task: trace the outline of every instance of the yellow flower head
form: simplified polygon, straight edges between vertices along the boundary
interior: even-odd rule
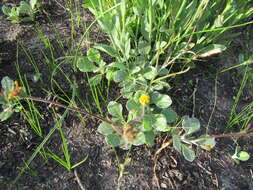
[[[213,147],[210,145],[206,145],[205,148],[207,151],[211,151]]]
[[[9,94],[8,95],[8,99],[12,99],[17,96],[18,96],[21,90],[21,88],[18,83],[18,81],[16,81],[14,82],[15,86],[14,89],[11,89]]]
[[[150,102],[150,96],[146,94],[142,94],[139,99],[139,102],[144,105],[147,104],[151,103]]]

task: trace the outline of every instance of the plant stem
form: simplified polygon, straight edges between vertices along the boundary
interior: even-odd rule
[[[107,119],[102,118],[99,116],[88,112],[82,109],[68,106],[62,104],[57,102],[43,99],[36,97],[23,97],[23,99],[27,99],[39,102],[41,102],[54,105],[55,106],[61,107],[65,109],[71,110],[72,111],[81,113],[85,115],[87,115],[94,118],[104,122],[108,123],[112,125],[116,125],[115,123]]]
[[[235,133],[223,134],[210,136],[197,139],[196,141],[206,140],[208,139],[215,138],[230,137],[238,137],[242,136],[247,137],[252,137],[253,135],[253,133],[248,133],[248,134],[244,132],[239,132]]]

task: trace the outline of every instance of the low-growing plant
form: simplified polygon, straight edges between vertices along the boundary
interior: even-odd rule
[[[30,0],[29,3],[24,1],[21,1],[19,6],[17,7],[8,7],[4,5],[2,7],[2,12],[6,15],[8,20],[11,20],[12,23],[17,23],[30,21],[34,21],[35,19],[35,15],[38,10],[37,8],[37,4],[38,4],[37,0]]]
[[[106,140],[107,144],[113,147],[119,146],[124,149],[128,149],[133,145],[137,146],[145,144],[148,146],[153,146],[155,137],[158,134],[162,132],[168,132],[173,138],[173,145],[176,150],[183,154],[184,157],[189,161],[193,161],[195,158],[195,154],[192,149],[192,145],[196,145],[207,150],[211,150],[215,146],[215,142],[213,138],[205,140],[192,137],[191,135],[200,129],[200,124],[197,118],[187,116],[183,117],[179,124],[177,126],[173,125],[178,118],[177,114],[169,107],[172,103],[171,99],[168,95],[164,95],[154,91],[150,96],[147,92],[139,91],[134,94],[133,98],[129,99],[126,105],[128,112],[128,116],[126,120],[122,114],[122,105],[113,101],[108,104],[108,111],[110,114],[115,125],[104,122],[101,123],[98,129],[99,132],[106,136]],[[209,135],[204,135],[199,138],[206,137]]]
[[[196,146],[209,151],[215,146],[215,138],[228,137],[253,136],[253,133],[246,133],[250,125],[243,131],[236,133],[225,134],[209,136],[207,133],[198,137],[194,137],[194,133],[200,130],[200,123],[198,119],[194,117],[185,116],[177,122],[174,121],[179,120],[177,115],[173,110],[169,108],[172,102],[169,96],[161,94],[157,92],[150,93],[142,91],[136,92],[132,99],[128,100],[127,105],[128,113],[127,118],[124,117],[122,105],[114,101],[109,102],[107,109],[112,118],[103,118],[99,116],[78,108],[68,106],[55,102],[34,97],[27,96],[24,89],[22,91],[16,80],[15,82],[8,77],[4,77],[1,82],[3,88],[0,94],[0,103],[2,104],[3,110],[0,114],[2,118],[0,120],[6,120],[14,113],[14,109],[20,111],[17,107],[17,102],[24,99],[46,103],[89,116],[95,119],[102,121],[97,130],[105,136],[107,144],[112,147],[119,147],[125,149],[130,149],[131,146],[137,146],[145,144],[148,146],[152,146],[156,135],[162,132],[166,132],[171,136],[173,143],[173,147],[179,152],[189,161],[193,161],[195,158],[195,153],[192,147]],[[65,161],[51,152],[45,154],[54,159],[69,170],[78,165],[71,166],[67,143],[63,133],[59,125],[59,128],[63,142],[63,150],[65,157]]]
[[[82,112],[103,121],[97,130],[105,136],[107,144],[113,147],[119,146],[124,149],[128,149],[133,145],[137,146],[145,144],[149,146],[153,146],[155,136],[162,132],[166,132],[171,135],[175,149],[181,153],[188,161],[193,161],[195,157],[193,146],[199,146],[204,149],[211,150],[215,145],[215,138],[209,137],[207,133],[197,138],[193,135],[201,128],[198,118],[186,116],[180,118],[171,107],[172,101],[169,95],[160,92],[166,87],[170,87],[166,79],[186,72],[190,69],[192,61],[222,52],[226,47],[222,44],[216,44],[230,24],[234,24],[252,14],[253,8],[249,6],[249,1],[237,2],[227,1],[223,3],[212,2],[208,0],[199,2],[195,0],[190,2],[186,0],[180,3],[176,1],[155,1],[151,0],[145,1],[108,1],[96,0],[86,2],[83,8],[88,8],[95,16],[101,29],[108,35],[111,44],[97,44],[87,51],[87,56],[79,56],[75,66],[81,71],[86,73],[91,72],[95,74],[89,80],[90,85],[97,86],[105,76],[107,80],[117,82],[121,88],[119,95],[127,100],[125,113],[122,105],[115,101],[109,102],[107,108],[111,118],[104,119],[91,113]],[[112,63],[106,63],[98,51],[103,51],[115,59]],[[4,118],[7,119],[13,111],[14,105],[12,100],[10,110]],[[2,96],[7,99],[3,104],[10,101],[7,97],[11,91],[6,91]],[[76,112],[80,110],[73,108]],[[245,12],[246,7],[250,8]],[[12,84],[11,89],[15,89]]]
[[[248,152],[244,151],[241,150],[241,147],[237,146],[236,145],[235,152],[232,156],[232,158],[238,165],[240,161],[248,161],[250,158],[250,156]]]
[[[200,129],[200,124],[197,118],[185,116],[177,120],[177,115],[170,107],[172,100],[168,95],[160,93],[165,87],[169,87],[166,79],[189,71],[194,60],[204,58],[215,54],[220,53],[226,49],[226,43],[219,44],[224,38],[225,31],[232,25],[251,15],[253,10],[248,1],[236,1],[213,2],[208,0],[199,2],[200,1],[166,1],[162,0],[158,1],[149,0],[133,1],[108,1],[97,0],[93,1],[86,1],[83,7],[89,9],[94,15],[102,31],[106,33],[110,40],[110,44],[97,44],[88,50],[87,55],[79,58],[76,64],[80,71],[85,72],[91,72],[95,74],[91,79],[91,84],[96,85],[100,83],[104,76],[107,80],[117,82],[121,88],[120,96],[127,99],[126,107],[128,112],[125,119],[122,105],[114,101],[109,102],[107,108],[112,118],[113,123],[102,122],[97,130],[106,136],[106,140],[109,145],[114,147],[118,146],[122,148],[127,149],[134,145],[138,146],[144,144],[152,146],[155,136],[161,132],[168,132],[173,138],[173,145],[177,151],[183,154],[186,159],[192,162],[195,157],[194,152],[191,148],[193,144],[210,151],[215,144],[215,138],[208,138],[208,133],[196,139],[191,135]],[[99,51],[105,52],[116,60],[108,64],[102,59]],[[245,11],[246,6],[248,11]]]
[[[105,118],[75,107],[67,106],[59,103],[30,96],[24,88],[19,86],[18,82],[6,77],[1,80],[2,90],[0,94],[0,103],[3,109],[0,115],[0,121],[7,120],[13,113],[23,111],[22,100],[25,99],[29,102],[37,101],[47,103],[90,116],[101,121],[97,131],[103,134],[108,145],[112,147],[119,147],[123,149],[129,149],[133,146],[138,146],[142,145],[153,146],[155,141],[155,137],[161,133],[165,132],[170,136],[174,148],[183,155],[186,160],[191,161],[195,160],[195,146],[209,151],[216,145],[215,139],[220,137],[243,136],[253,136],[252,132],[248,135],[245,130],[243,132],[210,136],[206,134],[200,135],[200,123],[197,118],[188,116],[181,117],[171,108],[172,98],[161,90],[171,88],[166,79],[189,71],[194,60],[199,59],[222,52],[226,49],[226,44],[217,44],[226,30],[233,24],[238,22],[252,14],[253,8],[249,6],[249,1],[236,2],[229,0],[225,2],[214,2],[207,0],[199,2],[195,0],[191,1],[162,1],[147,0],[135,1],[108,1],[97,0],[93,1],[86,1],[83,8],[88,8],[94,15],[100,27],[108,36],[111,44],[95,44],[93,48],[89,48],[86,56],[75,56],[76,61],[75,66],[82,72],[93,74],[88,83],[93,87],[92,94],[98,108],[102,114],[102,108],[97,93],[96,87],[104,79],[118,83],[120,90],[120,96],[126,99],[126,108],[116,101],[110,101],[106,107],[110,115]],[[20,7],[14,8],[2,7],[3,11],[14,24],[24,21],[34,20],[37,1],[31,0],[29,4],[25,2],[20,2]],[[54,129],[58,129],[62,137],[64,159],[57,155],[48,149],[42,154],[53,159],[69,170],[83,163],[86,159],[75,165],[71,165],[70,156],[66,139],[59,123]],[[99,51],[105,52],[115,60],[110,63],[105,63]],[[239,160],[245,160],[245,153],[237,152],[232,158]],[[40,152],[46,140],[42,145],[36,149],[36,154]],[[34,116],[24,112],[24,115],[32,118]],[[28,165],[34,157],[28,161]],[[246,7],[250,8],[245,12]],[[48,134],[45,139],[48,140]]]
[[[197,139],[192,137],[191,135],[200,129],[200,122],[195,118],[186,116],[182,118],[181,127],[172,125],[178,117],[176,113],[171,109],[169,108],[172,102],[170,97],[156,92],[139,91],[134,94],[133,98],[129,99],[127,103],[128,115],[127,119],[124,118],[122,105],[114,101],[110,102],[107,107],[111,118],[104,119],[100,117],[77,108],[72,108],[61,104],[48,101],[33,97],[27,96],[24,89],[22,90],[17,81],[14,81],[8,77],[4,77],[1,82],[3,88],[0,97],[0,103],[2,104],[3,110],[0,114],[2,121],[8,119],[12,114],[20,105],[20,99],[26,99],[48,103],[51,103],[58,106],[91,116],[102,121],[98,129],[99,132],[106,136],[106,141],[109,146],[116,147],[118,146],[124,149],[128,149],[133,145],[137,146],[145,144],[151,147],[154,143],[154,139],[156,135],[162,132],[169,132],[173,138],[173,145],[178,151],[183,153],[184,157],[191,162],[195,157],[194,151],[189,146],[195,145],[199,146],[207,150],[209,150],[213,148],[215,144],[214,138],[207,138],[208,134]],[[47,154],[69,169],[68,153],[64,153],[67,161],[63,161],[53,154],[49,153]],[[61,136],[65,145],[64,146],[64,152],[67,152],[67,144],[63,133],[60,127]]]

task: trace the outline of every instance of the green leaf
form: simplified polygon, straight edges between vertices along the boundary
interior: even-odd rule
[[[224,23],[223,24],[224,18],[224,16],[222,15],[218,15],[216,18],[212,27],[215,28],[222,27]]]
[[[145,144],[149,146],[150,147],[154,145],[155,135],[153,131],[149,131],[144,133],[145,135]]]
[[[209,138],[209,139],[198,141],[196,142],[199,144],[201,148],[206,150],[209,151],[213,148],[216,144],[215,138]],[[198,138],[204,138],[210,136],[207,134],[206,135],[202,135]]]
[[[240,151],[237,155],[237,159],[242,161],[246,161],[249,160],[250,156],[247,152],[243,151]]]
[[[89,80],[91,86],[92,84],[93,86],[97,85],[101,82],[102,78],[102,74],[98,74],[98,75],[93,76],[95,77],[90,78],[90,82]]]
[[[106,73],[106,79],[110,81],[113,79],[114,71],[110,70],[107,70]]]
[[[3,108],[5,109],[0,113],[0,120],[3,121],[8,120],[6,119],[10,118],[14,111],[13,112],[12,105],[8,105],[10,106],[7,106],[7,108]]]
[[[190,118],[189,116],[185,116],[183,117],[182,126],[185,131],[187,136],[188,135],[191,134],[199,130],[200,128],[200,123],[198,119],[194,117]]]
[[[145,144],[146,140],[145,139],[145,134],[143,132],[139,132],[134,139],[132,143],[133,145],[138,146]]]
[[[177,113],[171,109],[169,108],[162,110],[162,112],[161,113],[165,116],[168,123],[171,123],[175,121],[178,117]]]
[[[87,53],[87,58],[88,56],[89,61],[98,63],[98,65],[101,60],[101,57],[99,51],[95,49],[91,48],[90,48]]]
[[[32,9],[34,9],[36,5],[37,1],[38,0],[30,0],[30,5]]]
[[[147,18],[145,16],[145,19],[141,19],[141,30],[140,30],[142,35],[143,35],[145,40],[150,41],[151,40],[150,37],[152,36],[150,36],[148,31],[147,30],[148,27],[145,26],[149,25]]]
[[[167,44],[167,42],[163,41],[157,41],[155,45],[157,51],[160,50],[161,51]]]
[[[139,110],[141,107],[140,103],[138,103],[133,99],[129,99],[127,102],[126,106],[128,110],[128,111],[135,110]]]
[[[99,126],[97,130],[98,130],[98,132],[106,136],[107,135],[115,133],[114,132],[114,131],[111,125],[107,123],[103,122],[99,125]]]
[[[127,60],[128,60],[130,56],[131,44],[131,39],[129,38],[129,34],[128,33],[124,36],[127,36],[124,44],[125,48],[124,54]]]
[[[180,154],[182,150],[182,145],[181,141],[180,136],[176,135],[173,135],[173,146]]]
[[[171,96],[161,94],[157,92],[156,92],[152,94],[151,97],[152,103],[156,104],[157,106],[161,108],[165,108],[169,107],[172,103],[172,101],[170,97]]]
[[[111,46],[103,44],[97,44],[93,47],[100,50],[106,53],[112,57],[117,57],[118,56],[118,52]]]
[[[0,104],[5,104],[6,100],[6,96],[2,93],[0,91]]]
[[[114,101],[113,101],[109,102],[109,103],[107,107],[109,113],[113,116],[118,118],[122,118],[122,109],[123,111],[122,105]]]
[[[19,13],[19,9],[18,9],[14,7],[11,8],[11,12],[10,16],[16,18],[14,17],[18,18],[20,16]]]
[[[21,1],[20,5],[17,9],[17,10],[19,13],[20,14],[25,14],[29,15],[33,13],[32,12],[30,4],[26,3],[28,2]]]
[[[127,67],[125,66],[126,65],[120,62],[114,62],[112,63],[107,66],[117,68],[121,70],[127,70]]]
[[[114,147],[119,146],[121,143],[121,137],[115,134],[110,134],[106,136],[106,141],[109,146]]]
[[[120,82],[126,79],[128,75],[128,73],[124,71],[119,70],[115,72],[113,78],[115,82]]]
[[[137,115],[138,117],[138,112],[136,111],[129,111],[127,119],[127,123],[128,122],[132,120],[136,119]]]
[[[150,131],[154,128],[152,127],[155,122],[156,122],[156,118],[154,114],[145,114],[143,118],[143,123],[144,131]]]
[[[151,80],[153,77],[154,79],[156,75],[156,71],[155,67],[151,66],[148,67],[147,66],[143,72],[143,77],[149,80]]]
[[[195,153],[192,149],[187,146],[183,144],[182,143],[182,147],[181,145],[183,155],[186,160],[192,162],[195,158]]]
[[[5,76],[1,81],[2,89],[5,91],[3,91],[5,95],[8,95],[13,88],[14,90],[14,81],[7,76]]]
[[[160,81],[152,84],[152,88],[155,90],[162,90],[164,87],[163,83]]]
[[[140,40],[138,44],[138,50],[140,54],[144,55],[148,55],[151,49],[150,43],[146,42],[142,40]]]
[[[16,24],[21,22],[21,19],[20,21],[19,16],[15,16],[16,15],[13,16],[9,16],[7,19],[12,21],[10,22]]]
[[[154,125],[156,130],[158,131],[165,132],[170,130],[169,125],[168,127],[167,122],[165,116],[161,114],[154,114],[155,118],[155,121],[153,125]]]
[[[98,0],[85,0],[85,3],[81,6],[84,8],[95,8],[99,7],[99,3]]]
[[[141,72],[141,68],[140,67],[135,65],[131,65],[129,69],[130,74],[134,74],[139,72],[140,70]]]
[[[6,15],[8,16],[11,15],[11,8],[4,5],[2,7],[2,12]]]
[[[85,72],[90,72],[95,70],[98,69],[95,65],[94,63],[90,62],[88,58],[86,57],[82,57],[84,58],[80,58],[77,63],[77,66],[80,71]]]

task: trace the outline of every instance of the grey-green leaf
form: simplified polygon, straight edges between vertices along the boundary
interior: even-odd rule
[[[32,9],[34,9],[36,5],[37,1],[38,0],[30,0],[30,5]]]
[[[143,77],[144,77],[149,80],[151,80],[153,77],[154,79],[157,74],[156,69],[156,68],[152,66],[148,66],[150,67],[146,67],[143,72]]]
[[[128,110],[128,111],[135,110],[139,110],[141,107],[140,103],[135,101],[134,99],[129,99],[127,102],[126,106]]]
[[[5,15],[9,16],[11,13],[11,8],[4,5],[2,7],[2,11]]]
[[[114,62],[110,64],[107,66],[117,68],[123,70],[127,70],[127,67],[125,66],[126,65],[120,62]]]
[[[200,123],[198,119],[194,117],[190,118],[189,116],[185,116],[183,117],[182,126],[185,131],[187,135],[191,134],[199,130],[200,128]]]
[[[119,146],[121,143],[121,137],[115,134],[110,134],[106,136],[106,141],[109,146],[114,147]]]
[[[104,135],[107,135],[115,133],[114,132],[114,131],[111,125],[107,123],[103,122],[99,125],[99,126],[97,130],[98,130],[98,132]]]
[[[216,144],[215,138],[209,138],[205,140],[197,141],[197,142],[200,146],[201,148],[206,150],[209,151],[213,148]],[[206,134],[204,135],[203,135],[199,137],[200,139],[203,138],[207,137],[210,135]]]
[[[89,83],[90,81],[90,84],[94,86],[99,84],[101,82],[102,78],[102,74],[97,74],[99,75],[96,75],[91,78],[90,77]]]
[[[146,145],[150,146],[150,147],[154,145],[154,143],[155,135],[153,131],[148,131],[144,133],[145,135],[145,141]]]
[[[120,82],[126,79],[128,75],[127,72],[120,70],[119,70],[115,72],[113,78],[115,82]]]
[[[5,77],[1,80],[1,84],[5,94],[9,94],[10,90],[14,88],[14,81],[7,76]]]
[[[139,40],[138,46],[138,50],[140,54],[144,55],[148,55],[151,49],[150,43],[146,42],[142,40],[140,42]]]
[[[177,113],[171,109],[169,108],[162,110],[162,112],[161,113],[165,116],[168,123],[171,123],[175,121],[178,117]]]
[[[122,109],[123,111],[122,105],[114,101],[113,101],[109,102],[109,103],[107,107],[109,113],[113,116],[118,118],[120,117],[121,119],[122,115]]]
[[[107,70],[106,73],[106,79],[110,81],[111,80],[113,79],[114,71],[111,70]]]
[[[4,121],[7,120],[10,116],[11,118],[12,113],[13,115],[14,110],[13,110],[11,105],[8,106],[8,107],[3,110],[0,114],[0,121]]]
[[[138,146],[145,144],[146,140],[145,141],[145,136],[143,132],[139,132],[136,136],[132,143],[133,145]]]
[[[88,72],[95,71],[97,68],[94,63],[93,63],[86,57],[82,57],[84,58],[80,58],[77,63],[77,66],[80,71],[84,72]]]
[[[104,52],[113,57],[114,57],[118,56],[118,52],[111,46],[103,44],[95,44],[97,45],[93,47],[97,49],[98,49]]]
[[[195,152],[190,148],[187,146],[183,144],[182,143],[181,149],[182,147],[182,152],[185,159],[191,162],[195,159],[196,155],[195,157]]]
[[[159,92],[155,92],[154,94],[153,92],[151,99],[152,99],[152,103],[156,104],[158,107],[163,108],[167,108],[172,104],[172,100],[171,100],[170,96],[158,93]]]
[[[155,114],[154,117],[155,115],[155,120],[154,125],[156,130],[163,132],[169,131],[170,129],[168,125],[167,126],[167,122],[165,116],[161,114]]]
[[[88,56],[89,61],[99,63],[101,61],[101,57],[99,51],[95,49],[91,48],[90,48],[87,53],[87,58]]]
[[[143,118],[143,125],[144,131],[151,131],[153,129],[152,125],[156,122],[156,118],[154,114],[145,114]]]
[[[180,137],[177,135],[173,135],[173,146],[180,154],[182,150],[182,145]]]

